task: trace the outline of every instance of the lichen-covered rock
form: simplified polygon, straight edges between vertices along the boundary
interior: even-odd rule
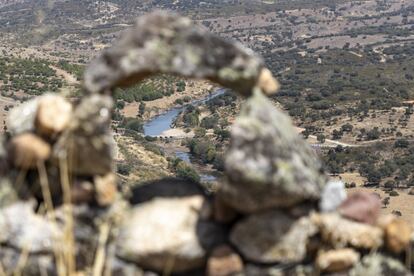
[[[63,236],[61,231],[57,226],[45,218],[34,213],[32,204],[29,202],[18,202],[0,210],[0,243],[6,244],[19,250],[26,250],[30,253],[53,253],[53,244],[61,240]]]
[[[64,131],[68,126],[70,122],[72,114],[72,105],[63,97],[59,95],[53,94],[49,94],[39,98],[38,103],[35,122],[36,127],[36,131],[43,135],[50,137],[60,133]]]
[[[354,250],[350,248],[343,248],[345,249],[328,250],[330,251],[320,252],[316,260],[316,264],[321,271],[326,272],[338,272],[346,270],[350,268],[360,260],[360,254]]]
[[[328,243],[335,248],[342,248],[349,245],[353,247],[364,249],[379,249],[383,244],[383,240],[384,234],[381,228],[367,224],[357,222],[346,219],[335,213],[328,213],[324,214],[313,214],[311,217],[311,221],[318,226],[321,234],[322,240]]]
[[[248,216],[247,218],[237,223],[232,230],[230,237],[231,242],[233,243],[247,260],[258,263],[274,263],[278,262],[282,263],[301,262],[305,257],[307,252],[306,249],[309,238],[317,233],[317,227],[306,217],[296,220],[282,212],[275,210]]]
[[[402,263],[390,257],[385,256],[380,254],[372,254],[366,256],[351,270],[350,275],[353,276],[405,276],[412,275],[404,266]]]
[[[111,97],[100,95],[92,95],[82,99],[81,103],[75,108],[73,119],[68,129],[58,141],[54,148],[54,158],[56,162],[67,159],[73,172],[78,175],[85,175],[89,176],[100,175],[104,175],[114,170],[114,155],[115,143],[110,128],[110,124],[113,101]]]
[[[232,135],[230,147],[226,156],[225,164],[228,180],[221,185],[219,192],[223,199],[230,205],[241,212],[250,213],[275,207],[289,207],[307,200],[312,201],[318,200],[327,179],[322,172],[322,164],[311,147],[297,134],[288,116],[276,109],[273,105],[260,91],[256,90],[253,96],[247,100],[241,112],[232,128]]]
[[[374,195],[373,193],[363,192],[356,192],[349,195],[347,199],[342,203],[339,209],[339,213],[343,216],[350,219],[364,223],[375,224],[380,214],[381,202],[378,196]]]
[[[24,133],[19,135],[12,138],[8,146],[10,156],[14,165],[18,168],[27,170],[36,168],[39,162],[44,162],[50,158],[51,152],[51,146],[41,138],[33,134],[29,133]]]
[[[263,62],[254,53],[237,42],[230,42],[213,34],[202,28],[198,27],[187,18],[181,17],[175,14],[164,12],[155,12],[138,18],[134,27],[123,35],[119,41],[110,48],[106,50],[96,59],[92,61],[85,74],[85,88],[92,93],[105,93],[117,86],[127,86],[136,83],[153,74],[162,73],[169,73],[187,77],[201,78],[208,79],[235,90],[245,95],[249,95],[254,86],[260,86],[267,94],[278,88],[277,81],[273,79],[269,71],[263,71]]]
[[[120,233],[117,238],[117,254],[120,258],[135,263],[143,268],[158,271],[163,271],[167,267],[171,268],[171,272],[180,272],[195,269],[202,267],[206,260],[208,250],[223,242],[221,228],[211,222],[202,219],[202,214],[205,213],[205,209],[211,207],[202,196],[197,195],[189,197],[175,198],[155,199],[136,206],[125,216],[126,218],[120,228]]]

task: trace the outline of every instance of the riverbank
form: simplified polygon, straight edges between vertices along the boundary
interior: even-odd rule
[[[194,133],[193,131],[187,132],[185,132],[183,128],[172,128],[162,132],[160,136],[167,137],[176,138],[174,139],[186,138],[190,138],[194,137]]]
[[[186,105],[177,108],[173,108],[149,120],[147,120],[143,127],[144,129],[144,134],[148,136],[158,137],[159,136],[169,136],[164,134],[165,131],[170,131],[173,123],[182,111],[183,111],[187,108]],[[197,106],[202,104],[209,100],[210,100],[225,93],[225,89],[217,89],[213,92],[208,94],[209,95],[204,95],[204,97],[200,99],[196,99],[188,103],[190,105]]]
[[[181,140],[174,140],[167,143],[160,141],[156,144],[163,148],[165,155],[171,157],[177,157],[191,165],[196,170],[199,175],[202,182],[212,183],[216,182],[218,178],[222,177],[222,173],[213,168],[212,164],[204,164],[194,159],[191,155],[188,148],[181,145]]]
[[[148,136],[159,137],[170,137],[177,138],[166,142],[158,139],[157,144],[163,149],[167,156],[173,157],[177,157],[190,164],[195,168],[200,177],[202,182],[207,183],[215,183],[220,175],[218,171],[214,169],[212,165],[206,165],[192,158],[191,154],[187,148],[181,145],[181,139],[190,138],[195,135],[192,131],[187,133],[181,128],[172,128],[173,123],[182,111],[184,111],[186,107],[182,107],[169,109],[161,115],[157,116],[150,120],[147,120],[143,127],[144,129],[144,134]],[[196,106],[204,103],[209,100],[219,96],[226,92],[222,89],[218,89],[199,99],[195,99],[189,103]]]

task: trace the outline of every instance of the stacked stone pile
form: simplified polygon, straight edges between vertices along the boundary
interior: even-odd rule
[[[43,271],[54,275],[57,270],[57,248],[69,247],[67,228],[70,219],[76,221],[76,230],[71,238],[77,245],[77,252],[73,252],[73,256],[84,259],[78,264],[83,266],[92,264],[94,256],[90,253],[96,249],[98,228],[101,221],[112,221],[119,214],[110,207],[117,199],[117,183],[113,153],[115,144],[109,128],[112,108],[112,100],[110,96],[94,95],[83,98],[81,103],[72,103],[62,96],[54,94],[48,94],[23,103],[11,111],[8,120],[8,133],[2,137],[0,148],[1,179],[0,190],[0,211],[1,239],[0,259],[6,273],[19,272],[25,275],[37,275]],[[28,255],[27,262],[21,268],[19,262],[23,253]],[[71,212],[67,213],[67,206],[74,204]],[[89,220],[86,224],[80,221]]]
[[[156,12],[139,19],[132,30],[124,34],[120,41],[92,62],[85,74],[85,97],[74,103],[58,95],[45,95],[25,103],[11,112],[8,124],[10,132],[2,138],[0,200],[0,266],[7,274],[16,273],[26,275],[90,275],[208,275],[215,276],[240,275],[411,275],[412,229],[405,221],[392,216],[381,217],[379,199],[373,194],[357,193],[347,197],[342,183],[328,181],[320,161],[314,152],[296,132],[288,116],[276,108],[265,96],[278,89],[278,84],[257,56],[239,44],[225,41],[193,25],[188,19],[162,12]],[[232,129],[231,144],[225,160],[226,175],[213,195],[205,193],[201,186],[178,179],[163,179],[135,188],[130,198],[124,199],[117,192],[116,176],[114,172],[114,142],[109,128],[113,101],[110,93],[119,85],[131,85],[155,73],[170,73],[213,80],[236,91],[248,98]]]
[[[108,206],[115,200],[116,192],[116,178],[114,172],[115,166],[113,161],[114,141],[109,129],[112,106],[112,99],[107,96],[94,95],[83,99],[79,105],[73,104],[60,95],[48,94],[24,103],[13,110],[8,119],[9,135],[3,139],[2,171],[13,183],[20,184],[16,190],[20,197],[35,195],[37,199],[43,200],[45,193],[49,193],[54,203],[59,203],[63,201],[63,192],[65,181],[69,182],[71,199],[76,202],[95,202],[101,206]],[[41,172],[46,174],[45,182],[53,181],[53,185],[49,185],[50,191],[42,190],[42,181]]]

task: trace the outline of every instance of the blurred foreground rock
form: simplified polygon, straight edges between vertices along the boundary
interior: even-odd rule
[[[242,258],[231,248],[227,245],[220,245],[213,250],[208,260],[206,272],[207,276],[223,276],[238,275],[242,275],[244,270]]]
[[[0,233],[0,242],[14,248],[21,250],[26,250],[30,253],[53,253],[53,244],[58,240],[63,239],[63,232],[54,224],[45,217],[35,214],[33,206],[30,202],[22,202],[14,204],[2,209],[0,212],[0,228],[2,229]]]
[[[117,240],[117,254],[122,258],[136,263],[144,268],[162,272],[164,269],[169,267],[171,272],[179,272],[186,271],[198,268],[204,265],[208,252],[215,246],[223,242],[223,234],[219,226],[203,217],[204,214],[211,213],[211,207],[205,199],[201,196],[196,196],[172,199],[155,199],[134,208],[126,215],[129,219],[124,222],[120,229],[120,234]]]
[[[307,246],[310,238],[317,233],[317,229],[308,218],[304,218],[297,220],[288,216],[280,211],[276,210],[248,216],[246,219],[239,222],[235,225],[231,233],[230,238],[231,242],[236,246],[246,259],[258,263],[289,263],[300,262],[304,260],[306,255]],[[266,229],[266,231],[261,231],[258,229]]]
[[[354,250],[349,248],[342,249],[332,250],[325,252],[321,252],[318,256],[316,262],[317,266],[321,271],[328,272],[338,272],[346,270],[350,268],[358,262],[360,258],[360,254]]]
[[[278,110],[274,106],[260,91],[256,90],[253,96],[247,100],[240,114],[232,128],[232,135],[231,144],[225,160],[226,172],[228,179],[221,188],[220,194],[230,205],[241,212],[250,213],[276,207],[290,207],[305,201],[317,201],[320,197],[327,178],[322,172],[322,165],[313,150],[296,132],[288,116]]]

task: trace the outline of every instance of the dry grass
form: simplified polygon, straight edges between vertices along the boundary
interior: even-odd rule
[[[110,232],[110,230],[111,226],[109,222],[105,222],[100,225],[99,237],[98,242],[98,247],[96,252],[95,259],[93,267],[93,271],[92,275],[95,276],[99,276],[103,275],[104,268],[105,264],[106,254],[106,246]]]

